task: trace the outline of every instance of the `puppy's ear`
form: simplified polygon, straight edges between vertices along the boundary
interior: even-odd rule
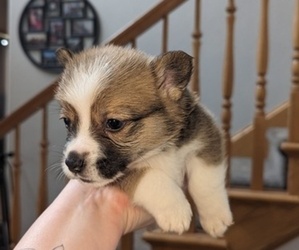
[[[192,61],[192,57],[184,52],[180,51],[171,51],[173,52],[168,52],[156,58],[152,61],[152,65],[154,72],[157,77],[158,81],[158,88],[166,94],[170,98],[175,101],[178,101],[181,97],[183,92],[186,88],[192,74],[192,68],[193,70]]]
[[[73,57],[73,52],[68,49],[64,48],[60,48],[56,51],[56,55],[58,60],[61,64],[61,65],[65,66]]]

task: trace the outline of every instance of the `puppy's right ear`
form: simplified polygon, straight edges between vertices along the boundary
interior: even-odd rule
[[[56,55],[58,60],[61,64],[63,66],[65,66],[68,62],[72,60],[74,54],[73,53],[73,52],[68,49],[64,48],[60,48],[56,51]]]

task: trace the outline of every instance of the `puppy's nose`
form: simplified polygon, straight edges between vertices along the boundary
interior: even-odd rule
[[[85,164],[84,160],[84,156],[82,155],[81,155],[75,151],[71,151],[68,155],[66,159],[65,158],[65,163],[68,167],[71,172],[75,173],[79,173],[83,171]]]

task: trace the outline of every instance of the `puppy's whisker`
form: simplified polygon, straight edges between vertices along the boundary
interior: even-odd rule
[[[58,162],[54,163],[50,165],[47,167],[47,171],[54,171],[61,170],[61,162]]]
[[[56,176],[58,177],[56,177],[58,181],[61,181],[66,180],[66,177],[63,171],[61,169],[61,172]]]

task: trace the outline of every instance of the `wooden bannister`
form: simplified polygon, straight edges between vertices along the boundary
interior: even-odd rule
[[[41,150],[41,159],[40,175],[39,180],[38,199],[37,210],[39,216],[43,211],[44,211],[48,204],[48,199],[47,176],[48,156],[48,143],[49,145],[48,138],[48,117],[47,106],[42,107],[42,139],[40,144]]]
[[[222,113],[222,126],[224,133],[226,153],[227,153],[227,164],[229,169],[230,163],[231,149],[231,137],[230,133],[232,112],[231,110],[232,104],[231,98],[233,90],[234,72],[234,28],[235,14],[236,8],[233,0],[229,0],[226,10],[227,12],[227,23],[226,42],[223,71],[222,94],[223,92]],[[228,169],[227,173],[229,181],[229,171]]]
[[[166,16],[163,16],[162,20],[163,24],[162,29],[162,46],[161,53],[166,53],[168,50],[168,34],[169,20],[168,15],[164,15]]]
[[[111,37],[106,41],[103,42],[103,44],[107,44],[126,45],[126,44],[142,34],[152,26],[162,19],[162,18],[168,14],[173,10],[186,1],[187,0],[177,0],[165,1],[165,0],[160,2],[147,12],[141,17],[136,20],[132,22],[132,24],[126,27],[122,31],[115,35]]]
[[[200,47],[201,43],[200,40],[202,35],[200,30],[201,18],[201,0],[195,0],[194,17],[194,30],[192,35],[193,39],[193,55],[194,59],[193,66],[193,72],[191,82],[191,89],[195,92],[200,96]]]
[[[253,141],[252,175],[251,178],[251,188],[255,190],[261,190],[263,187],[263,173],[264,167],[265,151],[267,146],[266,141],[266,121],[264,107],[265,107],[266,87],[266,77],[268,62],[268,12],[269,8],[268,4],[268,0],[261,0],[261,8],[260,25],[258,42],[257,57],[257,70],[258,78],[256,88],[256,110],[253,123],[254,124]]]
[[[19,125],[15,127],[14,144],[15,151],[14,152],[13,173],[13,181],[14,193],[12,201],[12,208],[10,234],[12,243],[16,243],[18,240],[20,235],[20,231],[21,225],[20,226],[21,219],[21,215],[20,211],[21,211],[20,197],[21,193],[20,186],[20,176],[21,172],[20,169],[21,165],[20,154],[20,129]]]

